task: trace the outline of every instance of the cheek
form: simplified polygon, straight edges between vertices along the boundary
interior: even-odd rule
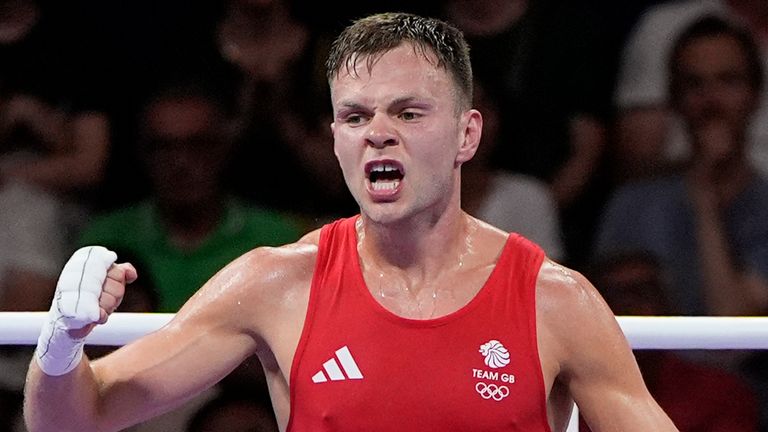
[[[748,89],[742,89],[741,91],[735,92],[730,103],[733,108],[741,113],[748,113],[754,109],[757,102],[753,94],[753,92]]]
[[[444,161],[446,166],[454,167],[455,163],[462,158],[460,151],[460,137],[456,134],[447,134],[437,139],[433,146],[431,146],[429,151],[431,160],[438,161]]]
[[[352,140],[348,137],[345,137],[338,133],[334,138],[333,150],[337,161],[343,172],[345,177],[351,172],[350,170],[354,167],[356,163],[360,158],[360,151],[358,147],[354,145]]]

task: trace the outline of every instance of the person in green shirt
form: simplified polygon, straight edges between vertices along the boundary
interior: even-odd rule
[[[143,201],[96,216],[87,224],[79,238],[79,244],[102,244],[112,248],[130,251],[148,265],[145,275],[152,278],[158,289],[161,312],[175,312],[208,279],[231,260],[258,246],[278,245],[297,240],[302,232],[298,219],[267,209],[256,207],[226,193],[224,177],[232,145],[227,133],[225,111],[216,98],[201,86],[185,84],[167,88],[150,99],[142,112],[139,142],[140,155],[145,163],[152,193]]]

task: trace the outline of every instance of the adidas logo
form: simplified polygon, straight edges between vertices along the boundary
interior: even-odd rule
[[[362,379],[363,377],[347,346],[345,346],[335,351],[336,357],[329,360],[323,363],[323,369],[312,376],[313,383],[321,383],[326,382],[330,379],[332,381],[342,381],[348,379]]]

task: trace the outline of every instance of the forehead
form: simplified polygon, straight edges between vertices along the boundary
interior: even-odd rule
[[[152,104],[147,113],[147,125],[150,131],[164,135],[179,136],[205,131],[213,127],[212,119],[216,117],[212,105],[202,99],[175,99],[161,100]]]
[[[421,95],[428,95],[432,97],[447,96],[453,96],[453,85],[448,72],[443,68],[437,66],[437,60],[431,52],[423,52],[409,43],[405,43],[376,57],[364,56],[356,58],[353,67],[342,67],[339,72],[331,82],[331,94],[334,105],[343,100],[350,98],[371,97],[383,96],[387,93],[401,93],[414,96]]]
[[[692,73],[724,69],[741,69],[746,70],[748,66],[747,55],[744,49],[738,41],[733,37],[729,35],[716,35],[703,37],[692,40],[682,50],[680,54],[680,68]]]

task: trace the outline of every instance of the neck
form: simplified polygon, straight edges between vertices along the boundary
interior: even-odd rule
[[[160,206],[160,213],[167,230],[170,244],[182,250],[193,250],[200,246],[217,227],[224,213],[224,205],[221,199],[212,199],[204,205],[178,206]]]
[[[477,227],[477,222],[464,212],[457,211],[453,217],[449,217],[446,212],[440,219],[414,223],[410,221],[391,224],[382,224],[371,221],[363,215],[357,222],[358,249],[365,267],[375,273],[398,274],[412,281],[431,280],[447,270],[453,270],[462,266],[464,257],[471,251],[473,234]]]
[[[401,316],[416,319],[429,319],[454,311],[466,302],[475,291],[465,288],[474,286],[471,281],[465,285],[456,281],[478,272],[471,271],[474,247],[475,234],[479,225],[477,221],[460,211],[455,211],[455,217],[420,226],[403,223],[390,225],[376,224],[362,216],[358,221],[357,228],[360,263],[368,288],[384,307]]]

